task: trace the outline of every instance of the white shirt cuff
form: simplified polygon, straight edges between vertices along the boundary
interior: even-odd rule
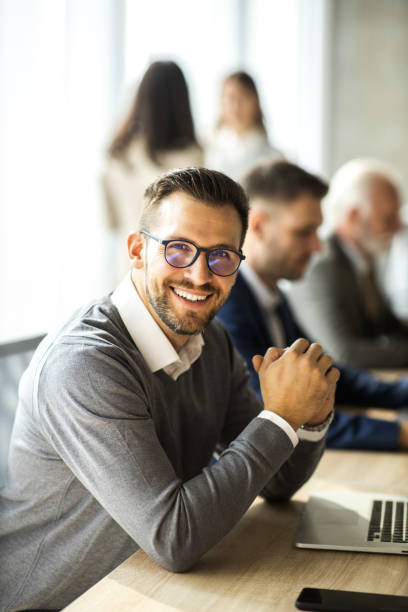
[[[257,416],[271,421],[280,427],[287,435],[291,441],[294,447],[296,447],[299,441],[300,436],[298,437],[297,433],[291,426],[287,421],[277,414],[268,410],[264,410],[257,415]],[[311,431],[306,433],[312,433]]]

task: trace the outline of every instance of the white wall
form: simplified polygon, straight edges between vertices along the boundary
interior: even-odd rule
[[[359,156],[377,157],[390,163],[400,174],[408,195],[408,175],[407,171],[408,153],[406,138],[408,131],[408,82],[407,73],[408,51],[408,0],[336,0],[334,7],[335,37],[333,41],[333,83],[331,135],[331,172],[336,169],[347,160]]]
[[[221,82],[227,74],[238,69],[247,69],[257,83],[268,129],[271,139],[285,154],[316,171],[325,171],[325,103],[327,99],[328,42],[327,33],[331,24],[331,0],[222,0],[178,0],[174,2],[155,0],[147,4],[141,14],[139,0],[127,0],[125,71],[125,88],[127,99],[133,94],[136,85],[149,63],[156,59],[173,59],[182,67],[189,85],[193,110],[198,132],[204,141],[214,125],[217,115]]]
[[[329,68],[332,0],[288,0],[284,2],[272,2],[268,0],[252,0],[248,5],[247,39],[246,44],[247,51],[245,64],[249,72],[254,75],[259,85],[263,108],[271,138],[278,148],[289,158],[314,172],[327,174],[326,135],[329,86],[328,74]]]
[[[228,71],[237,67],[240,44],[237,12],[240,4],[237,0],[179,0],[154,0],[144,3],[142,12],[140,0],[127,0],[126,28],[125,77],[125,90],[127,95],[133,94],[135,87],[151,61],[171,59],[179,64],[185,75],[189,87],[193,111],[198,133],[204,135],[212,128],[218,101],[218,84]]]
[[[0,133],[0,275],[2,290],[0,339],[20,337],[48,330],[83,302],[106,290],[104,247],[98,177],[104,132],[114,110],[118,76],[123,62],[120,57],[119,72],[116,59],[121,53],[118,32],[123,14],[123,3],[119,0],[0,0]]]
[[[84,302],[111,289],[112,265],[109,255],[109,237],[103,224],[103,205],[99,185],[99,175],[103,152],[119,117],[149,62],[155,59],[171,58],[180,64],[187,78],[198,134],[204,143],[216,120],[220,85],[224,75],[240,68],[247,69],[256,79],[272,141],[287,155],[316,171],[324,171],[324,63],[321,59],[326,45],[327,0],[101,0],[0,0],[0,248],[0,279],[3,296],[0,321],[0,340],[48,331]]]

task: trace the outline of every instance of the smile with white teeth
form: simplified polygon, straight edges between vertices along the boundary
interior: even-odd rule
[[[193,302],[202,301],[206,300],[208,296],[202,296],[186,292],[186,291],[179,289],[173,288],[174,292],[179,296],[183,298]]]

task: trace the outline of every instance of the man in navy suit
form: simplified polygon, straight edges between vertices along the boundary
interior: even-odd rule
[[[307,337],[297,322],[287,300],[277,284],[280,279],[296,280],[302,277],[312,255],[321,249],[317,231],[322,221],[320,202],[329,189],[324,182],[295,165],[284,161],[264,163],[254,168],[243,181],[250,200],[249,226],[244,247],[246,258],[228,299],[218,315],[230,332],[238,349],[248,364],[253,388],[260,393],[259,380],[252,364],[252,357],[257,354],[264,354],[269,346],[287,347],[298,337]],[[327,446],[334,448],[352,448],[385,450],[408,449],[408,423],[370,418],[337,411],[327,437]],[[383,382],[364,370],[337,364],[341,372],[336,393],[336,403],[357,406],[375,406],[395,409],[408,404],[408,378],[394,383]]]

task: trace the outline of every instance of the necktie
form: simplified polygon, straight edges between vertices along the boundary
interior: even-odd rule
[[[380,318],[382,311],[382,300],[377,285],[374,266],[371,260],[367,273],[363,279],[363,286],[364,304],[367,315],[371,320],[376,321]]]

